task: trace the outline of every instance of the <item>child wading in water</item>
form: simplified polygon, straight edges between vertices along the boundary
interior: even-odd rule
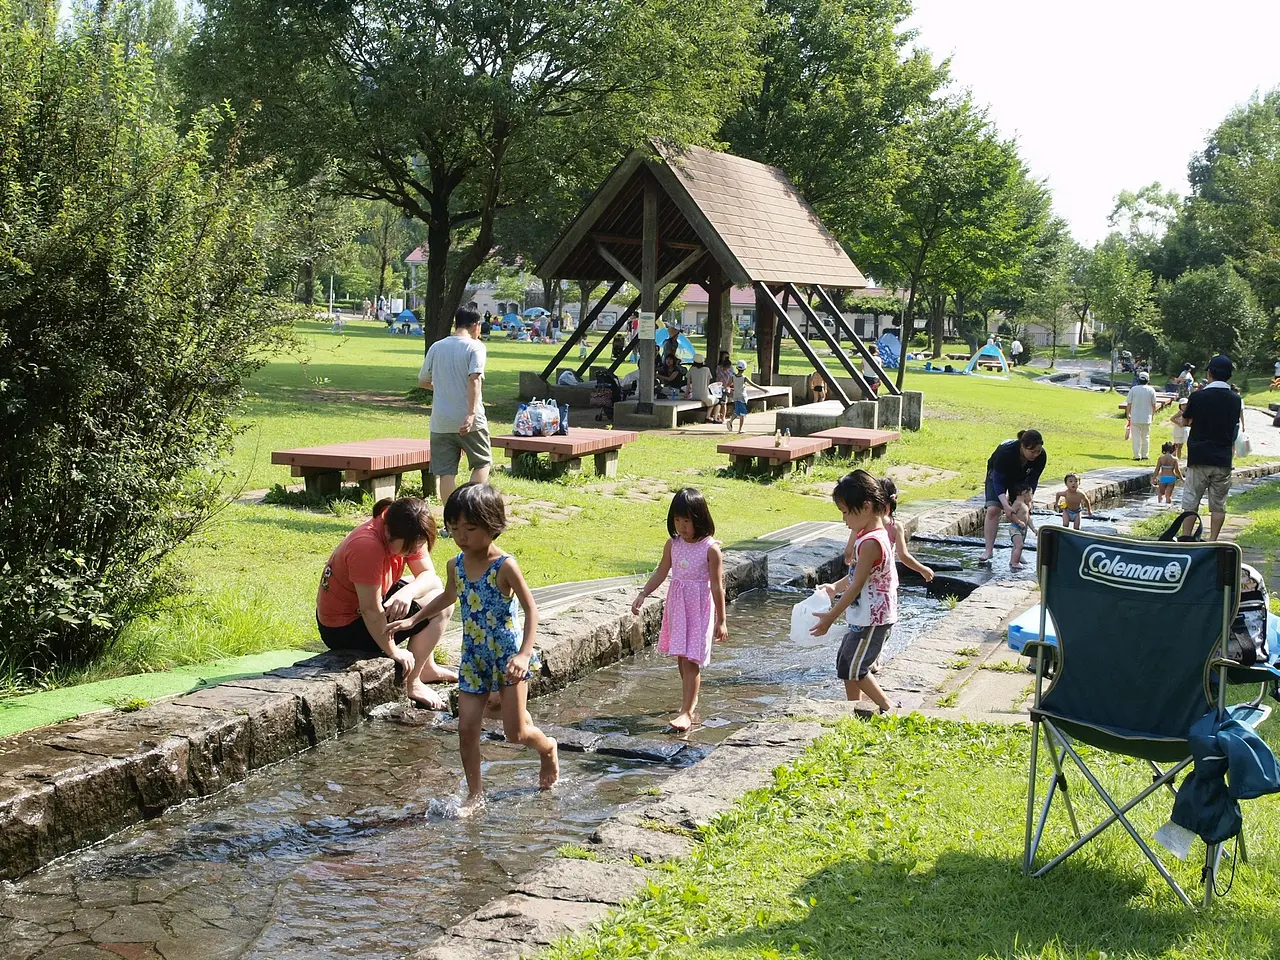
[[[1030,512],[1034,490],[1028,485],[1022,485],[1015,490],[1015,500],[1011,505],[1014,518],[1010,520],[1012,549],[1010,568],[1016,570],[1023,566],[1022,557],[1027,531],[1036,531]]]
[[[894,521],[898,500],[898,490],[893,479],[886,477],[879,480],[887,500],[882,518],[882,522],[888,534],[893,551],[893,558],[922,577],[926,583],[931,582],[935,575],[934,570],[916,559],[910,552],[904,529]],[[853,556],[854,539],[851,535],[850,543],[846,548],[846,564],[852,564]]]
[[[838,582],[822,586],[834,600],[831,611],[819,617],[811,632],[815,636],[824,636],[846,610],[848,629],[841,641],[836,660],[837,675],[844,682],[847,699],[856,701],[865,693],[885,714],[892,706],[870,671],[897,619],[898,580],[892,543],[881,519],[889,501],[880,482],[865,471],[857,470],[840,480],[832,496],[854,538],[854,564],[850,574]]]
[[[701,669],[709,663],[712,641],[721,642],[727,638],[723,581],[723,559],[719,545],[713,538],[715,526],[705,499],[698,489],[688,487],[677,492],[669,508],[667,527],[670,538],[666,543],[660,563],[633,603],[632,612],[638,616],[645,600],[670,575],[658,648],[660,652],[677,657],[682,684],[682,704],[680,713],[670,721],[670,727],[679,732],[687,732],[694,722],[701,681]]]
[[[1066,489],[1057,493],[1054,502],[1054,511],[1061,511],[1061,518],[1063,527],[1073,527],[1079,531],[1082,511],[1087,511],[1088,516],[1092,517],[1091,501],[1087,495],[1079,491],[1080,478],[1075,473],[1068,473],[1064,479]]]
[[[514,557],[504,553],[494,542],[506,527],[504,503],[498,491],[486,484],[468,483],[455,489],[444,506],[444,520],[461,552],[449,565],[445,592],[415,616],[428,619],[459,601],[463,625],[463,646],[459,677],[459,743],[468,792],[462,813],[470,813],[482,799],[480,739],[483,718],[490,692],[499,692],[506,741],[532,747],[541,757],[539,787],[548,789],[557,781],[559,773],[557,742],[533,725],[526,707],[538,614],[535,601]],[[513,612],[517,600],[524,611],[523,640],[517,639]]]
[[[1171,504],[1176,481],[1184,478],[1179,463],[1174,451],[1175,444],[1171,442],[1165,442],[1162,446],[1162,454],[1157,463],[1152,475],[1152,485],[1157,487],[1157,501]]]

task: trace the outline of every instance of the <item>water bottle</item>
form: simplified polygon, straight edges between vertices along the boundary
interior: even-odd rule
[[[792,435],[789,426],[784,433],[784,441],[789,442]]]
[[[567,436],[569,428],[569,404],[560,405],[559,411],[560,415],[558,434]]]
[[[782,435],[780,430],[775,430],[775,447],[781,447],[782,443]]]

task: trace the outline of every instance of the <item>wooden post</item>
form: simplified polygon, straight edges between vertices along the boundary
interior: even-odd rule
[[[850,403],[849,398],[839,383],[835,380],[807,341],[800,334],[791,322],[789,317],[784,311],[782,306],[769,291],[764,283],[757,281],[754,286],[756,291],[758,305],[776,317],[778,324],[785,326],[797,343],[799,348],[806,358],[827,384],[830,395],[848,407]]]
[[[774,360],[773,356],[777,329],[776,306],[764,285],[757,282],[754,287],[756,296],[755,318],[758,382],[762,385],[772,385],[773,381]]]
[[[641,273],[640,312],[656,316],[658,267],[658,213],[659,189],[652,175],[646,172],[643,196],[642,267]],[[639,387],[637,413],[647,414],[652,413],[655,389],[655,348],[652,332],[642,331],[638,344],[639,356]]]
[[[706,348],[706,356],[709,364],[714,372],[718,355],[718,345],[721,339],[722,317],[719,293],[721,285],[717,270],[713,270],[711,279],[700,284],[707,294],[708,298],[708,310],[705,328]]]

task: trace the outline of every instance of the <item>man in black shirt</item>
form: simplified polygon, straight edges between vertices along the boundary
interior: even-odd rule
[[[1231,390],[1229,381],[1233,373],[1233,364],[1227,356],[1219,355],[1211,360],[1208,367],[1210,382],[1202,389],[1191,394],[1183,411],[1174,418],[1174,423],[1190,427],[1187,445],[1187,469],[1182,501],[1182,510],[1197,512],[1207,492],[1211,517],[1210,538],[1216,540],[1225,521],[1227,496],[1231,481],[1233,448],[1237,430],[1244,430],[1242,399]],[[1188,518],[1183,524],[1183,535],[1190,535],[1194,524],[1194,518]]]

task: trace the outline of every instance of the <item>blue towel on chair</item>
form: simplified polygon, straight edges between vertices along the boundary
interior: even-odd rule
[[[1194,762],[1193,773],[1184,780],[1177,793],[1171,817],[1173,822],[1197,834],[1208,844],[1224,842],[1239,833],[1243,822],[1238,800],[1255,798],[1280,791],[1280,766],[1271,750],[1251,726],[1229,716],[1220,721],[1215,710],[1198,719],[1191,729],[1189,743]]]

